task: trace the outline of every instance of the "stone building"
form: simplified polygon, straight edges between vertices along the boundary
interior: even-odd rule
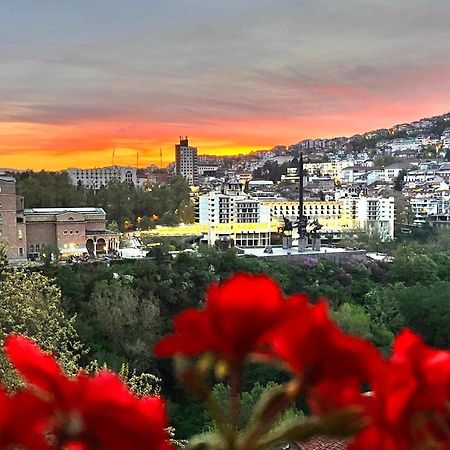
[[[83,208],[41,208],[25,209],[25,215],[26,231],[28,248],[27,253],[29,259],[36,259],[45,251],[56,253],[64,257],[77,256],[88,254],[93,257],[117,251],[119,244],[119,234],[106,229],[106,212],[101,208],[81,207]]]
[[[27,241],[24,216],[24,199],[16,194],[16,183],[13,177],[4,175],[0,175],[0,237],[8,244],[7,257],[10,262],[22,262],[26,260],[26,255]]]
[[[76,186],[80,185],[90,189],[97,190],[108,185],[111,180],[117,180],[121,182],[136,186],[138,185],[137,172],[136,168],[128,166],[109,166],[107,167],[87,169],[75,168],[70,168],[66,171],[71,182]]]

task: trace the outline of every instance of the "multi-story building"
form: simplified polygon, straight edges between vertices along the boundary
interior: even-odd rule
[[[271,225],[270,218],[270,209],[262,204],[258,199],[253,198],[238,191],[232,195],[212,191],[199,197],[198,207],[196,220],[200,225],[205,227],[205,237],[209,244],[213,244],[217,239],[226,238],[230,238],[234,240],[236,246],[248,247],[249,246],[265,246],[270,244]]]
[[[89,254],[94,257],[118,250],[119,238],[118,234],[106,229],[106,214],[102,208],[95,208],[84,207],[80,208],[41,208],[25,209],[24,213],[25,217],[28,252],[29,259],[36,259],[45,251],[64,256],[74,256]]]
[[[14,178],[10,176],[0,175],[0,238],[6,242],[7,246],[7,259],[11,262],[20,262],[26,260],[27,237],[26,234],[24,214],[24,199],[16,194],[16,182]]]
[[[175,145],[175,168],[176,174],[182,176],[188,181],[189,185],[193,186],[198,184],[198,172],[197,149],[196,147],[189,146],[188,138],[186,136],[184,139],[180,137],[180,143]]]
[[[361,229],[366,230],[376,230],[386,239],[393,239],[394,235],[394,198],[370,197],[348,197],[332,201],[305,201],[303,213],[306,218],[311,221],[318,220],[322,227],[322,232],[337,237],[343,233],[353,230]],[[270,208],[271,220],[272,224],[277,224],[282,223],[283,217],[287,217],[290,221],[296,221],[299,216],[299,205],[297,201],[285,200],[270,200],[262,203]]]
[[[254,198],[241,193],[230,195],[223,193],[212,191],[199,197],[196,215],[196,221],[209,244],[213,243],[217,240],[225,237],[234,239],[237,246],[262,246],[269,245],[271,241],[271,233],[276,233],[286,217],[295,223],[299,215],[299,205],[297,201],[282,199],[268,199]],[[384,239],[394,239],[394,198],[372,197],[366,197],[360,196],[343,198],[331,201],[304,201],[304,213],[310,223],[317,219],[322,226],[322,232],[327,235],[338,239],[344,234],[353,230],[365,230],[369,232],[376,230]],[[294,228],[294,240],[297,232]]]
[[[107,185],[113,179],[128,183],[137,186],[138,182],[136,168],[124,166],[111,166],[107,167],[89,169],[71,168],[67,169],[67,173],[71,182],[75,185],[80,185],[89,189],[93,189],[97,190]]]
[[[450,162],[440,164],[437,168],[433,169],[420,169],[408,172],[405,177],[405,181],[408,183],[413,183],[428,182],[434,180],[436,176],[447,182],[445,183],[450,183]]]
[[[341,174],[344,169],[353,165],[353,162],[345,160],[343,161],[320,162],[314,163],[305,163],[304,168],[308,173],[310,175],[316,174],[319,175],[326,175],[331,177],[338,181],[341,177]]]
[[[441,141],[442,147],[446,149],[450,149],[450,128],[446,128],[442,134],[441,137]]]
[[[413,138],[396,138],[398,139],[394,139],[387,145],[390,149],[391,154],[394,155],[402,151],[411,150],[415,151],[419,150],[423,146]]]
[[[197,167],[198,175],[205,176],[211,176],[215,175],[218,170],[220,166],[216,164],[198,164]]]

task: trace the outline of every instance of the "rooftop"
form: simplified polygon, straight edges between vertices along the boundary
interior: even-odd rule
[[[302,255],[310,255],[312,256],[317,255],[343,253],[351,253],[355,250],[348,250],[344,248],[335,247],[326,247],[322,246],[320,250],[314,250],[311,248],[306,249],[304,252],[298,252],[298,248],[295,244],[291,249],[284,249],[281,247],[272,247],[272,253],[266,253],[264,248],[243,248],[244,255],[254,256],[261,257],[274,257]]]
[[[0,180],[3,181],[10,182],[14,182],[16,181],[14,177],[6,175],[0,175]]]
[[[64,207],[62,208],[30,208],[24,210],[25,214],[30,214],[28,215],[34,214],[38,215],[40,214],[44,215],[53,214],[57,215],[72,212],[72,213],[91,214],[105,214],[105,212],[102,208],[88,207]]]
[[[311,439],[304,443],[300,443],[301,450],[344,450],[349,442],[335,438],[316,437]]]

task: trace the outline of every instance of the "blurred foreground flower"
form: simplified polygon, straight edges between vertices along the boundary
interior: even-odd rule
[[[29,339],[19,335],[10,335],[5,342],[5,350],[13,365],[38,396],[46,401],[48,407],[38,411],[37,417],[46,423],[52,445],[57,448],[88,449],[109,449],[114,450],[151,448],[157,450],[167,450],[171,448],[165,428],[167,425],[163,400],[158,397],[148,397],[138,398],[131,393],[117,375],[108,371],[102,371],[92,377],[82,373],[73,378],[66,377],[53,357],[43,352]]]

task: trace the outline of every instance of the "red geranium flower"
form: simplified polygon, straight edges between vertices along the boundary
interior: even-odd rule
[[[318,412],[350,404],[360,396],[362,384],[369,382],[374,371],[379,369],[382,362],[381,356],[377,349],[367,341],[347,335],[335,325],[328,316],[327,304],[322,301],[314,306],[304,309],[281,323],[279,327],[275,328],[268,338],[268,343],[272,349],[272,354],[280,359],[295,373],[302,379],[308,389],[309,400],[312,407]]]
[[[50,448],[48,441],[45,439],[44,434],[48,421],[49,409],[45,401],[39,398],[30,392],[22,391],[10,396],[5,393],[0,387],[0,448],[8,448],[21,447],[39,450],[46,450]]]
[[[51,431],[59,445],[65,444],[71,448],[98,448],[115,450],[151,448],[157,450],[167,450],[171,448],[164,428],[167,426],[163,401],[158,397],[148,397],[140,399],[133,395],[118,376],[108,371],[103,371],[91,378],[82,373],[72,379],[65,376],[53,357],[44,353],[29,339],[18,335],[10,335],[5,342],[5,350],[12,363],[26,381],[47,396],[54,411],[49,423]]]
[[[373,379],[373,395],[365,399],[363,404],[369,424],[356,438],[354,442],[349,448],[353,450],[375,450],[387,448],[410,449],[416,446],[421,448],[444,449],[450,448],[449,439],[449,426],[450,420],[448,406],[450,387],[450,352],[431,348],[425,345],[420,337],[406,329],[396,338],[392,357],[385,363],[382,375]],[[378,445],[377,442],[391,442],[396,445],[392,447]]]
[[[174,321],[174,334],[164,338],[155,346],[155,355],[162,357],[171,356],[177,354],[192,356],[201,354],[210,351],[232,364],[239,365],[251,353],[256,351],[262,336],[277,324],[287,314],[289,302],[284,299],[278,284],[267,275],[253,275],[238,273],[220,285],[215,283],[208,288],[206,296],[206,304],[203,310],[189,309],[179,314]]]

